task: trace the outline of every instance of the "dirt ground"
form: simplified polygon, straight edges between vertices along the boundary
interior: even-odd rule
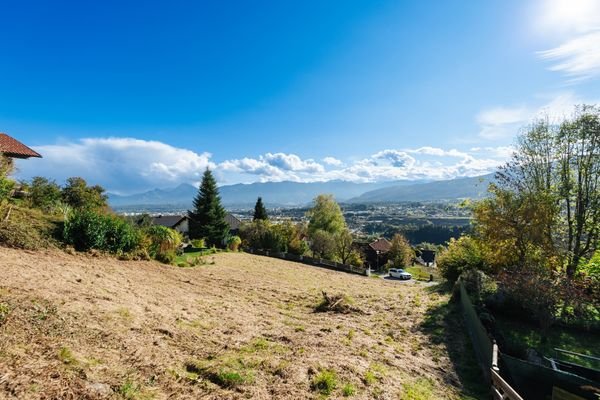
[[[447,295],[441,295],[422,285],[400,285],[396,282],[347,274],[275,259],[239,253],[225,253],[206,257],[207,264],[185,269],[151,262],[131,262],[87,255],[71,255],[58,251],[34,252],[0,248],[0,399],[264,399],[343,398],[420,399],[459,398],[461,388],[444,344],[434,343],[422,327],[429,309],[448,301]],[[315,312],[315,308],[323,298],[322,292],[347,295],[354,311],[347,313]]]

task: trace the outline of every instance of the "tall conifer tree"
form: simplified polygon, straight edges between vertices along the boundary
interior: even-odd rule
[[[224,240],[227,236],[230,228],[225,220],[226,211],[221,204],[216,181],[208,167],[204,173],[198,193],[193,201],[194,211],[188,211],[189,219],[189,236],[193,239],[204,238],[209,246],[222,246]]]
[[[258,197],[257,201],[255,205],[253,220],[253,221],[262,220],[268,220],[268,217],[266,209],[262,201],[262,197]]]

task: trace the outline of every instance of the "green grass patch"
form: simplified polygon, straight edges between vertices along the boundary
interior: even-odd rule
[[[210,359],[198,362],[190,362],[185,365],[186,372],[192,377],[196,376],[204,378],[217,385],[223,388],[231,389],[242,385],[254,383],[254,367],[259,363],[239,358],[231,357],[233,358],[226,358]]]
[[[405,268],[405,271],[412,275],[413,279],[421,281],[430,281],[430,275],[434,275],[433,276],[434,281],[440,281],[440,277],[439,270],[436,268],[427,267],[420,265],[415,265],[411,267]]]
[[[311,384],[311,389],[323,395],[328,396],[333,393],[333,392],[337,386],[337,376],[336,371],[329,369],[322,370],[313,377]]]
[[[342,395],[345,397],[350,397],[356,394],[356,389],[353,385],[348,383],[349,384],[345,384],[342,388]]]
[[[62,347],[59,351],[58,356],[59,360],[65,364],[74,365],[76,365],[78,362],[76,358],[70,349],[66,347]]]
[[[369,369],[369,370],[366,371],[363,378],[363,381],[366,386],[370,386],[374,384],[378,381],[378,379],[374,371],[373,371]]]
[[[187,252],[176,256],[174,262],[175,265],[183,264],[187,264],[187,266],[192,266],[208,264],[203,258],[203,257],[217,253],[220,250],[213,248],[207,248],[209,249],[204,249],[196,251]]]
[[[128,377],[118,389],[118,393],[126,400],[151,400],[155,396],[149,393],[144,393],[142,385],[139,384],[132,380],[131,381]]]
[[[427,400],[434,399],[433,386],[432,382],[427,379],[421,378],[414,381],[416,382],[404,384],[403,389],[403,394],[402,399],[409,400]]]

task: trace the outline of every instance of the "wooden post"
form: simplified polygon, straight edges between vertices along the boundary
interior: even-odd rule
[[[494,371],[499,372],[498,361],[498,347],[496,342],[494,339],[493,345],[492,362],[492,366],[491,366]]]

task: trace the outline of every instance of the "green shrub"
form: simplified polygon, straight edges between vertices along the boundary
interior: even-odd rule
[[[323,395],[330,395],[334,391],[337,386],[337,375],[334,370],[326,369],[320,371],[313,379],[311,385],[312,390],[316,391]]]
[[[181,233],[167,227],[158,225],[153,225],[144,230],[146,238],[147,247],[149,255],[159,261],[165,263],[171,263],[175,260],[176,252],[182,241]]]
[[[158,261],[162,263],[168,264],[172,264],[175,260],[176,258],[176,254],[173,250],[169,250],[169,251],[158,253],[153,257]]]
[[[345,384],[342,389],[342,393],[344,397],[349,397],[354,395],[355,393],[356,395],[356,388],[351,384]]]
[[[463,236],[456,240],[452,238],[446,250],[442,252],[438,258],[437,263],[443,277],[450,282],[455,282],[462,272],[469,270],[476,270],[487,271],[487,263],[482,248],[476,240],[468,236]]]
[[[75,210],[64,223],[63,238],[66,243],[74,246],[76,250],[85,251],[93,249],[111,252],[116,254],[121,253],[127,253],[135,250],[141,245],[142,237],[138,229],[121,218],[88,210]]]
[[[193,247],[198,248],[205,248],[206,246],[206,244],[205,239],[195,239],[191,241]]]
[[[56,243],[54,239],[59,222],[51,216],[46,215],[39,211],[13,205],[10,207],[0,207],[0,244],[10,247],[31,250],[35,250],[40,248],[53,247]]]
[[[238,251],[240,245],[242,241],[241,240],[239,236],[233,236],[228,239],[227,244],[228,249],[232,251]]]
[[[13,180],[5,178],[0,177],[0,202],[9,198],[15,186],[15,182]]]

